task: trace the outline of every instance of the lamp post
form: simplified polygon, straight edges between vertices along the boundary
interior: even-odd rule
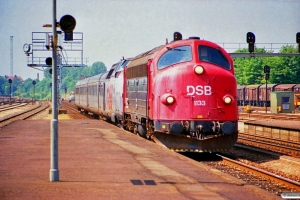
[[[12,102],[11,103],[12,90],[11,89],[12,79],[9,79],[8,81],[10,85],[10,92],[9,94],[10,98],[9,103],[11,106]]]
[[[32,106],[35,102],[35,89],[36,81],[32,81],[32,83],[34,87],[34,93],[33,95]]]

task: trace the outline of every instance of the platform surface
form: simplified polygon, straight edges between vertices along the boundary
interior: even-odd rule
[[[59,120],[59,181],[50,183],[50,120],[28,120],[26,121],[19,121],[0,129],[0,199],[73,199],[193,199],[280,199],[280,198],[254,186],[249,185],[242,181],[171,151],[152,142],[148,141],[105,122],[97,120]]]

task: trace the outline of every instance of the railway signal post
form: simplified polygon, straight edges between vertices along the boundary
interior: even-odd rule
[[[36,104],[35,103],[35,89],[36,81],[32,81],[33,86],[34,88],[34,92],[32,101],[32,105]]]
[[[10,85],[10,90],[9,97],[10,101],[9,99],[9,105],[13,104],[12,103],[11,101],[12,93],[11,87],[12,81],[12,79],[9,79],[8,81]]]
[[[52,64],[52,118],[50,127],[51,131],[50,142],[50,182],[59,181],[58,157],[58,111],[59,107],[58,106],[60,100],[61,99],[57,97],[61,95],[58,86],[58,75],[61,81],[60,73],[59,75],[60,70],[57,66],[58,61],[57,50],[58,45],[57,44],[58,39],[57,26],[58,24],[56,20],[56,0],[53,0],[53,8],[52,31],[52,59],[46,60],[46,64]],[[76,25],[76,20],[70,15],[64,15],[60,20],[59,25],[61,30],[65,32],[65,40],[69,41],[73,41],[73,31]],[[59,90],[59,94],[58,91]]]
[[[269,78],[270,74],[270,67],[266,65],[265,67],[264,65],[264,69],[266,84],[266,93],[265,108],[266,110],[265,111],[267,114],[267,82]]]

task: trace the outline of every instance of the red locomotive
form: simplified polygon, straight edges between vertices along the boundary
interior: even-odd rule
[[[184,40],[179,32],[174,32],[174,41],[141,54],[131,59],[122,61],[114,66],[109,72],[79,81],[76,85],[75,102],[79,109],[94,113],[112,121],[128,130],[133,131],[143,137],[151,139],[173,150],[178,151],[215,152],[231,150],[237,139],[238,131],[237,85],[234,73],[233,61],[228,53],[218,45],[209,41],[202,40],[198,37],[191,37]],[[92,93],[89,88],[95,86]]]

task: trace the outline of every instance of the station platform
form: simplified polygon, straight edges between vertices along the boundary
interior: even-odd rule
[[[18,121],[0,129],[0,200],[13,199],[95,199],[227,199],[281,199],[279,197],[257,187],[249,185],[241,180],[233,177],[199,162],[188,159],[182,155],[125,131],[117,127],[100,120],[59,120],[58,130],[59,138],[58,144],[59,154],[59,181],[50,182],[50,120],[45,119],[41,120],[34,120]]]

